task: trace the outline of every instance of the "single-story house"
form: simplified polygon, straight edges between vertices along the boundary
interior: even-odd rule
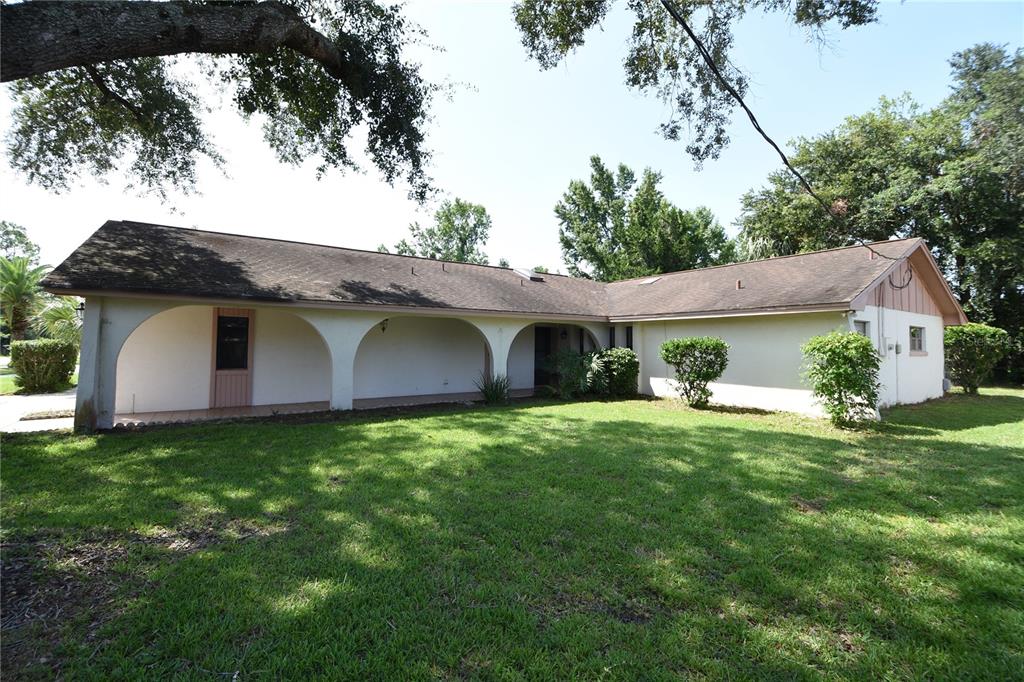
[[[606,283],[580,278],[125,221],[108,221],[44,279],[44,288],[51,293],[85,297],[76,424],[103,429],[140,414],[175,413],[185,418],[216,408],[283,410],[291,407],[346,410],[384,405],[466,400],[477,396],[475,382],[483,373],[505,373],[520,396],[550,381],[547,359],[561,347],[584,351],[613,346],[633,347],[640,360],[639,391],[658,396],[673,394],[672,370],[659,357],[659,346],[668,338],[714,334],[731,344],[728,368],[713,388],[714,402],[817,414],[820,410],[802,379],[800,345],[810,337],[837,329],[859,331],[873,340],[881,357],[882,404],[919,402],[943,394],[943,327],[966,319],[922,239],[905,239]]]

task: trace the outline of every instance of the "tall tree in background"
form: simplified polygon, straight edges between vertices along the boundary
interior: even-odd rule
[[[24,256],[33,264],[38,263],[39,247],[28,238],[25,228],[8,221],[0,221],[0,256],[9,259],[19,256]]]
[[[643,93],[654,95],[670,107],[671,115],[659,128],[665,139],[676,140],[687,130],[691,138],[686,148],[697,163],[716,158],[729,142],[727,130],[736,102],[719,83],[688,36],[658,0],[629,0],[625,5],[634,18],[623,66],[627,85]],[[716,65],[741,97],[747,92],[748,81],[732,61],[733,28],[749,12],[782,13],[813,37],[819,37],[832,25],[843,29],[875,22],[878,0],[798,0],[789,3],[772,0],[670,0],[678,14],[688,22]],[[562,64],[566,56],[584,44],[590,32],[597,31],[616,4],[609,0],[521,0],[514,6],[514,17],[522,35],[523,46],[544,70]]]
[[[242,117],[261,117],[265,139],[282,162],[297,164],[313,157],[321,174],[332,168],[356,167],[349,148],[358,125],[369,158],[389,183],[404,176],[414,196],[423,199],[429,188],[423,131],[434,86],[421,78],[419,65],[406,59],[406,51],[422,34],[404,18],[400,7],[372,0],[288,0],[253,2],[84,0],[79,2],[21,2],[0,4],[0,80],[13,82],[15,104],[7,153],[12,166],[33,182],[52,190],[64,190],[82,173],[101,177],[123,165],[140,188],[164,195],[168,189],[194,190],[197,160],[204,157],[219,165],[221,158],[203,126],[202,111],[210,105],[197,97],[195,78],[204,80],[211,91],[226,92]],[[191,72],[173,68],[175,55],[191,55]]]
[[[575,179],[554,209],[560,225],[559,235],[564,259],[571,274],[606,281],[715,265],[734,260],[736,250],[708,208],[686,211],[673,206],[659,189],[661,174],[646,168],[638,184],[634,172],[622,163],[614,172],[605,166],[599,156],[592,156],[590,183]]]
[[[972,319],[1005,328],[1020,341],[1024,332],[1024,106],[1024,51],[1011,54],[997,46],[982,44],[954,55],[951,61],[953,80],[952,94],[933,110],[923,111],[906,96],[898,100],[883,99],[878,109],[846,120],[838,129],[817,138],[797,140],[793,162],[827,201],[844,209],[840,220],[833,220],[783,171],[771,174],[768,186],[748,193],[743,198],[741,245],[746,257],[762,257],[848,244],[855,239],[874,240],[913,236],[927,239],[963,307]]]
[[[394,246],[397,254],[487,265],[489,257],[481,250],[488,238],[491,225],[491,218],[483,206],[457,198],[453,201],[445,201],[435,213],[433,225],[423,228],[417,222],[410,225],[410,240],[404,239]],[[390,252],[382,244],[377,250],[384,252]]]

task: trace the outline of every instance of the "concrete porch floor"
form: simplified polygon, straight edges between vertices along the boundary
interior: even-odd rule
[[[331,405],[328,401],[311,402],[171,411],[143,412],[128,414],[116,414],[114,421],[114,426],[130,427],[154,424],[187,423],[226,419],[258,418],[286,414],[295,414],[328,411]],[[464,402],[472,402],[482,400],[479,392],[460,393],[436,394],[359,399],[353,400],[353,409],[360,410]],[[533,395],[534,389],[516,389],[511,392],[513,398],[525,398]]]
[[[331,409],[328,401],[232,407],[171,411],[151,412],[115,415],[114,426],[137,426],[153,424],[197,422],[224,419],[268,417],[281,414],[293,414],[324,411]]]

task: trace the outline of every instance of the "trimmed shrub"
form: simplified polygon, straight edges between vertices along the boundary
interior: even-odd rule
[[[851,423],[860,419],[873,417],[878,403],[879,389],[878,375],[880,360],[870,339],[856,332],[834,332],[813,337],[801,347],[805,360],[805,376],[812,386],[814,396],[821,400],[824,409],[833,424],[839,425]]]
[[[690,405],[696,407],[705,407],[712,396],[708,384],[721,376],[727,366],[729,346],[725,341],[716,337],[704,336],[672,339],[662,343],[660,350],[661,358],[675,369],[675,377],[681,397]]]
[[[944,338],[946,367],[953,382],[961,386],[967,394],[976,394],[980,385],[989,379],[995,366],[1011,348],[1010,337],[1006,330],[977,323],[969,323],[963,325],[946,327]]]
[[[79,351],[74,344],[53,339],[38,339],[27,341],[16,341],[11,343],[11,358],[10,365],[16,374],[14,383],[29,393],[52,392],[66,387],[75,368]]]
[[[614,397],[630,397],[637,395],[637,382],[639,370],[639,360],[637,355],[632,349],[624,348],[611,348],[600,352],[604,361],[607,377],[607,393]]]
[[[511,386],[510,379],[504,374],[498,374],[492,375],[481,373],[480,379],[473,381],[481,393],[485,403],[489,405],[508,404],[511,400]]]

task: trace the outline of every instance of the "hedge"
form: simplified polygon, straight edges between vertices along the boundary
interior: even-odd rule
[[[34,340],[12,342],[10,367],[15,371],[15,384],[28,393],[54,392],[67,386],[77,363],[78,349],[74,344],[53,339],[38,339]]]
[[[947,327],[944,336],[946,367],[953,381],[964,389],[967,394],[976,394],[979,386],[989,379],[995,366],[1011,348],[1010,338],[1007,332],[999,328],[976,323],[969,323],[964,325]]]

